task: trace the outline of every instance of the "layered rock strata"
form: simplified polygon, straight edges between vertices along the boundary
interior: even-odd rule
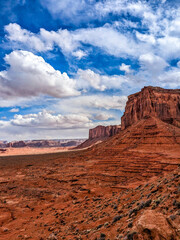
[[[156,117],[165,122],[172,124],[176,126],[180,126],[180,89],[174,89],[176,90],[168,89],[164,89],[157,87],[144,87],[140,92],[133,94],[128,97],[128,100],[126,105],[125,112],[121,119],[121,126],[122,130],[123,130],[128,127],[147,116],[149,116]]]
[[[89,130],[89,138],[84,142],[77,147],[78,149],[82,148],[86,148],[101,142],[119,133],[120,133],[121,129],[121,125],[116,125],[104,126],[100,125],[94,128]]]
[[[94,128],[89,130],[89,139],[100,138],[109,137],[113,136],[118,133],[120,132],[121,128],[121,126],[120,125],[102,126],[101,125]]]

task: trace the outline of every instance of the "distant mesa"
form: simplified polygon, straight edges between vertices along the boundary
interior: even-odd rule
[[[102,125],[98,126],[94,128],[89,130],[89,139],[100,138],[110,137],[115,135],[115,134],[119,133],[121,129],[121,125],[117,125],[105,126],[100,126]]]
[[[101,142],[115,135],[121,131],[121,125],[116,125],[104,126],[100,125],[94,128],[89,130],[89,138],[84,142],[77,147],[78,148],[85,148],[90,146]]]
[[[83,140],[85,139],[77,139],[73,140],[69,139],[70,140],[66,139],[62,140],[36,140],[18,141],[14,141],[10,142],[0,141],[0,148],[21,148],[25,147],[40,148],[60,147],[75,147],[85,141]]]

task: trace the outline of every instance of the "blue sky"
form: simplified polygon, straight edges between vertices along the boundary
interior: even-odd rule
[[[167,88],[180,88],[180,1],[160,0],[152,1],[138,0],[43,0],[1,0],[0,5],[0,49],[0,128],[1,134],[0,139],[7,140],[54,138],[79,138],[88,136],[88,129],[100,125],[120,124],[120,117],[122,116],[128,95],[138,91],[145,86],[151,85]]]

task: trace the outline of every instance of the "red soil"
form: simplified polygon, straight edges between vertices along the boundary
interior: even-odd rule
[[[60,152],[67,151],[71,149],[71,147],[56,147],[40,148],[27,147],[19,148],[13,148],[9,147],[11,148],[4,148],[1,150],[0,151],[0,156],[11,156],[24,155],[41,154],[45,154],[49,153]]]
[[[179,175],[178,164],[180,164],[180,129],[155,118],[145,118],[125,130],[109,139],[86,150],[39,155],[0,157],[0,200],[1,204],[0,209],[0,240],[31,239],[35,240],[50,239],[93,239],[108,239],[112,240],[117,239],[162,239],[177,240],[180,236],[178,228],[180,211],[179,186]],[[158,224],[153,222],[157,219]]]

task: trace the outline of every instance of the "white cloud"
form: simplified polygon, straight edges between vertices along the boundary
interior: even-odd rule
[[[142,34],[136,31],[136,36],[140,41],[149,43],[150,44],[154,45],[156,42],[156,41],[155,37],[151,34],[152,35],[148,34]]]
[[[130,73],[131,72],[130,65],[125,65],[127,64],[122,63],[120,67],[119,67],[121,71],[123,71],[127,73]]]
[[[22,29],[18,24],[14,23],[10,23],[10,24],[5,26],[5,31],[9,34],[6,36],[10,41],[14,42],[18,42],[23,44],[27,46],[31,49],[35,49],[37,51],[45,51],[50,50],[52,49],[52,45],[48,44],[47,42],[45,43],[41,40],[38,34],[37,35],[25,29]]]
[[[131,55],[130,56],[138,55],[139,51],[142,53],[143,48],[139,47],[134,40],[134,39],[121,33],[111,26],[106,26],[95,28],[84,28],[73,31],[64,30],[60,29],[57,32],[53,31],[48,31],[44,29],[40,29],[40,31],[37,35],[26,30],[21,28],[18,24],[13,24],[11,23],[5,27],[8,34],[6,37],[10,40],[25,45],[27,49],[33,49],[40,52],[51,50],[56,46],[60,48],[64,55],[68,55],[71,54],[79,59],[87,55],[86,51],[80,50],[84,46],[81,44],[89,44],[93,46],[101,48],[102,50],[111,55],[124,57],[123,56]]]
[[[19,50],[21,51],[14,51],[8,55],[5,56],[5,61],[10,67],[5,71],[0,71],[0,90],[1,98],[5,98],[7,99],[15,96],[19,97],[23,97],[25,98],[34,96],[47,95],[59,98],[64,97],[72,96],[74,95],[78,95],[79,93],[75,88],[76,83],[75,80],[69,78],[66,73],[61,74],[61,72],[55,69],[50,65],[44,61],[42,57],[37,56],[30,52]]]
[[[1,140],[13,141],[16,140],[40,139],[61,139],[70,138],[68,139],[77,138],[81,138],[88,137],[88,128],[78,128],[74,130],[71,129],[73,128],[66,129],[68,128],[60,128],[54,127],[56,128],[51,128],[45,127],[40,129],[38,126],[36,127],[14,125],[9,121],[1,120],[0,122]]]
[[[48,8],[50,12],[60,18],[65,16],[69,19],[75,19],[80,18],[83,22],[84,15],[87,15],[87,18],[98,19],[110,13],[118,15],[130,14],[132,16],[136,16],[140,19],[139,24],[140,31],[138,32],[131,29],[136,26],[138,22],[132,22],[125,20],[123,16],[121,24],[117,22],[110,24],[106,24],[101,27],[91,27],[78,29],[73,31],[69,31],[66,29],[60,29],[56,31],[48,31],[44,29],[40,29],[40,32],[36,34],[21,28],[18,24],[10,24],[5,27],[7,34],[7,38],[15,43],[24,44],[24,48],[29,49],[33,49],[40,52],[52,50],[56,45],[60,48],[64,55],[72,55],[80,59],[87,54],[85,44],[89,44],[92,46],[97,47],[108,54],[118,57],[129,57],[139,58],[140,55],[150,52],[163,58],[168,59],[177,58],[180,54],[180,26],[180,21],[179,8],[175,6],[169,6],[165,9],[163,4],[159,3],[159,7],[155,8],[149,2],[126,0],[108,0],[95,2],[95,0],[87,1],[79,0],[75,1],[69,0],[65,1],[49,0],[41,0],[42,5]]]
[[[141,55],[139,59],[140,63],[141,63],[142,69],[147,70],[150,74],[154,75],[154,74],[156,75],[162,72],[168,65],[169,64],[160,57],[152,54],[153,53],[149,53],[147,54]]]
[[[62,114],[54,115],[50,112],[43,110],[43,111],[36,114],[21,115],[19,114],[14,116],[14,119],[11,120],[11,124],[15,126],[33,127],[38,128],[43,128],[54,129],[52,128],[63,129],[82,128],[88,128],[92,126],[92,122],[87,116],[83,115],[71,114],[63,116]]]
[[[55,139],[72,138],[77,138],[88,137],[88,129],[94,127],[98,124],[107,124],[107,122],[101,122],[108,120],[111,116],[110,114],[106,114],[102,111],[99,115],[79,114],[64,114],[66,115],[56,114],[52,113],[52,111],[43,110],[43,111],[33,114],[22,115],[20,114],[15,115],[13,119],[9,120],[0,120],[1,140],[14,140],[37,139],[50,139],[57,138]],[[100,122],[93,122],[94,119],[102,121]],[[111,123],[114,124],[114,122]]]
[[[12,108],[12,110],[11,108],[9,112],[15,113],[19,112],[19,108]]]
[[[97,12],[97,14],[103,15],[103,16],[108,14],[111,13],[116,14],[129,13],[134,16],[140,16],[142,15],[144,11],[148,11],[149,10],[149,6],[144,2],[139,1],[135,2],[127,0],[105,0],[107,1],[99,2],[95,5],[95,8]]]
[[[108,26],[104,25],[106,26],[95,28],[90,28],[77,30],[71,34],[73,34],[75,40],[83,43],[92,45],[93,46],[101,48],[102,50],[111,55],[125,57],[128,55],[133,56],[141,50],[134,40],[134,39],[121,33],[111,26]]]
[[[75,0],[77,1],[69,0],[64,1],[52,0],[42,0],[40,1],[43,6],[47,8],[54,18],[60,18],[62,21],[71,22],[74,24],[76,24],[80,22],[89,21],[92,19],[99,19],[109,14],[110,13],[116,14],[120,14],[124,13],[125,14],[129,13],[134,16],[142,16],[143,12],[146,11],[150,11],[150,6],[146,3],[143,1],[121,0],[108,0],[102,1],[90,0],[84,1],[86,0]]]
[[[111,76],[98,74],[91,70],[90,69],[84,70],[79,69],[76,76],[77,80],[77,85],[80,89],[82,88],[86,90],[90,88],[93,88],[97,90],[102,91],[109,89],[120,89],[123,84],[130,82],[130,79],[125,76],[119,75],[113,75]]]
[[[170,22],[169,30],[168,28],[170,35],[178,37],[180,37],[180,17],[175,18],[172,22]]]
[[[92,113],[97,112],[98,115],[100,109],[101,110],[113,110],[111,109],[120,110],[124,110],[127,99],[127,97],[125,96],[120,96],[114,95],[116,96],[110,96],[103,94],[99,94],[95,95],[92,95],[80,96],[67,99],[62,99],[58,102],[51,108],[54,109],[58,109],[61,111],[66,112],[81,113],[82,115],[82,112],[86,113],[86,114],[91,112]]]
[[[176,88],[180,88],[180,69],[174,67],[169,70],[170,71],[164,72],[158,76],[158,80],[162,87]]]
[[[100,113],[94,116],[95,121],[96,120],[105,121],[111,119],[109,118],[113,118],[113,115],[105,113]]]
[[[87,53],[83,52],[85,51],[79,50],[74,52],[71,54],[79,59],[83,58],[83,57],[87,56]]]
[[[27,107],[34,106],[38,105],[43,104],[43,98],[41,97],[31,97],[25,98],[27,97],[8,96],[10,97],[6,96],[6,98],[4,95],[3,100],[1,97],[0,100],[0,107]]]
[[[165,58],[168,59],[178,58],[180,55],[180,39],[179,37],[175,37],[167,35],[166,36],[161,38],[157,39],[157,43],[159,48],[159,54]]]
[[[103,83],[102,79],[100,75],[95,73],[91,70],[90,69],[86,70],[83,70],[79,69],[76,77],[78,80],[78,85],[81,89],[81,87],[85,89],[90,88],[88,87],[92,87],[98,90],[103,91],[107,88],[106,87]]]
[[[39,35],[42,40],[48,45],[53,46],[55,45],[61,48],[62,52],[65,54],[77,51],[78,47],[80,46],[79,42],[74,40],[73,34],[71,34],[71,32],[66,29],[59,29],[57,32],[53,31],[48,31],[42,28],[40,29],[40,33]]]

